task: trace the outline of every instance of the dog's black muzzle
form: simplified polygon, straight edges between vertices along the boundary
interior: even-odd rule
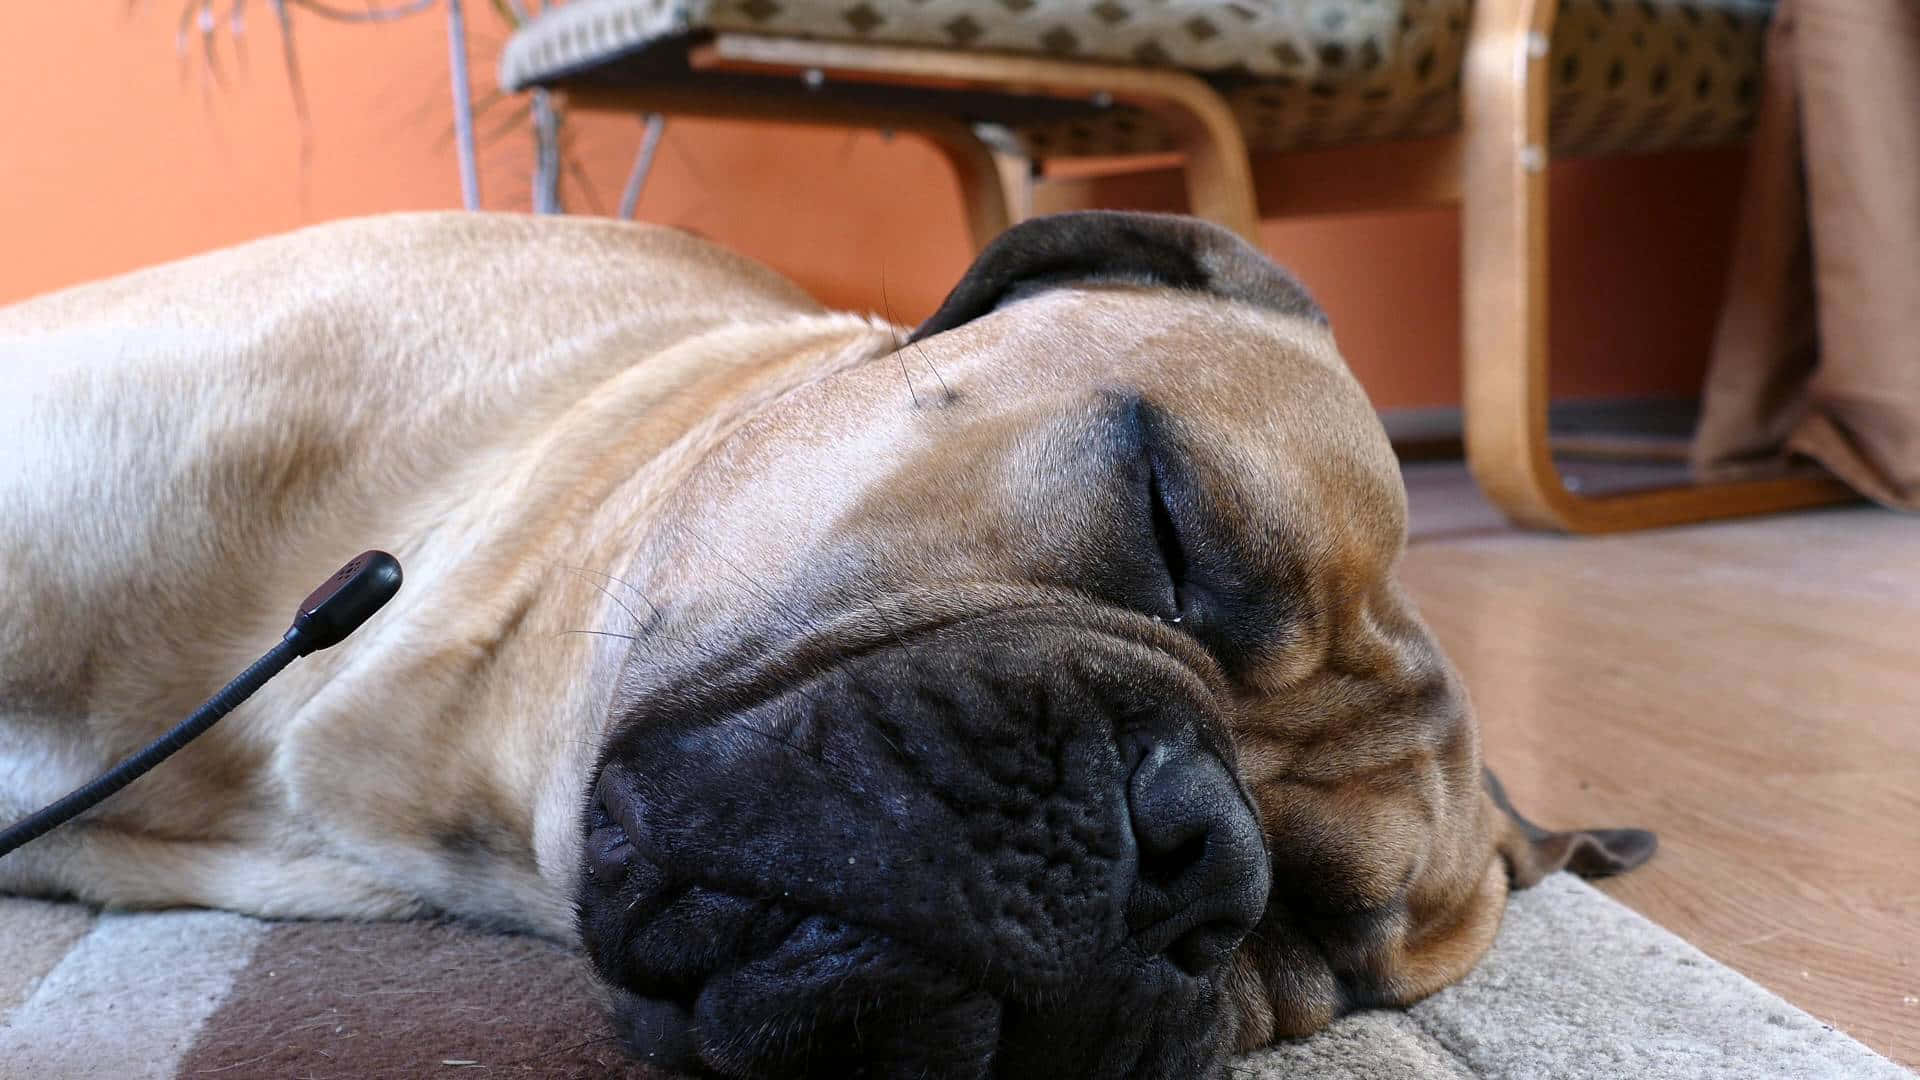
[[[1260,917],[1269,891],[1269,862],[1215,714],[1189,670],[1150,644],[1032,613],[965,623],[871,650],[739,700],[629,721],[609,746],[590,796],[579,921],[591,960],[616,990],[616,1023],[636,1054],[672,1069],[733,1077],[1197,1077],[1218,1071],[1232,1035],[1220,988],[1224,962]]]

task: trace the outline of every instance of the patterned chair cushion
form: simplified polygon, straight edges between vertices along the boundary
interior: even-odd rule
[[[503,82],[511,87],[530,85],[561,63],[571,65],[671,34],[705,30],[1041,55],[1100,62],[1181,68],[1209,75],[1339,81],[1379,63],[1398,36],[1404,0],[578,0],[551,9],[515,36],[502,60]]]
[[[1460,124],[1460,76],[1472,0],[577,0],[547,10],[511,38],[501,60],[501,82],[509,88],[556,84],[615,57],[720,31],[1029,54],[1190,70],[1212,81],[1227,98],[1253,150],[1285,150],[1441,134]],[[1722,143],[1744,135],[1756,98],[1764,35],[1773,0],[1560,0],[1550,49],[1552,152],[1562,156]],[[1038,158],[1163,151],[1173,146],[1168,132],[1149,114],[1120,105],[1069,116],[988,124],[983,133],[1002,149]]]

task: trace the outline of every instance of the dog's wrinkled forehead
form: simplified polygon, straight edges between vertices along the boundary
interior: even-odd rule
[[[983,252],[935,313],[915,331],[908,354],[933,366],[982,364],[996,369],[992,382],[1013,389],[996,408],[1059,409],[1077,392],[1089,407],[1113,392],[1140,395],[1162,419],[1161,428],[1227,517],[1240,515],[1239,532],[1271,533],[1290,524],[1324,555],[1322,570],[1366,577],[1382,573],[1394,561],[1404,534],[1405,501],[1398,466],[1366,395],[1341,360],[1325,315],[1298,279],[1237,236],[1205,221],[1166,215],[1090,212],[1035,218],[1005,232]]]
[[[1089,212],[1030,220],[1003,233],[981,255],[935,313],[912,334],[915,341],[959,326],[1018,299],[1070,284],[1135,284],[1204,292],[1327,325],[1326,316],[1299,281],[1232,234],[1197,220],[1166,215]]]

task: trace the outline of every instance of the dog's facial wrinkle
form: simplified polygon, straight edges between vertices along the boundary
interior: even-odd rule
[[[1084,599],[1069,593],[1026,589],[1020,602],[992,602],[1003,591],[984,588],[978,601],[949,591],[950,610],[916,613],[923,596],[876,593],[845,603],[839,611],[788,625],[780,639],[751,638],[729,648],[716,648],[710,657],[632,701],[613,730],[656,722],[683,714],[727,715],[745,712],[775,696],[796,693],[806,696],[811,685],[877,652],[899,649],[910,655],[928,639],[988,621],[1030,619],[1056,624],[1072,632],[1115,634],[1164,655],[1169,661],[1192,670],[1197,680],[1210,684],[1217,678],[1207,657],[1154,629],[1089,612]],[[613,752],[613,740],[602,747],[596,772]]]

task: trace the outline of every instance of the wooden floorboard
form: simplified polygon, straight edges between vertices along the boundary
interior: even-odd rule
[[[1647,867],[1603,885],[1607,892],[1804,1009],[1910,1067],[1920,1065],[1920,518],[1862,506],[1620,536],[1575,539],[1510,530],[1479,497],[1458,465],[1408,466],[1413,535],[1402,576],[1471,689],[1483,726],[1486,754],[1521,809],[1548,826],[1640,825],[1660,833],[1662,850]]]

